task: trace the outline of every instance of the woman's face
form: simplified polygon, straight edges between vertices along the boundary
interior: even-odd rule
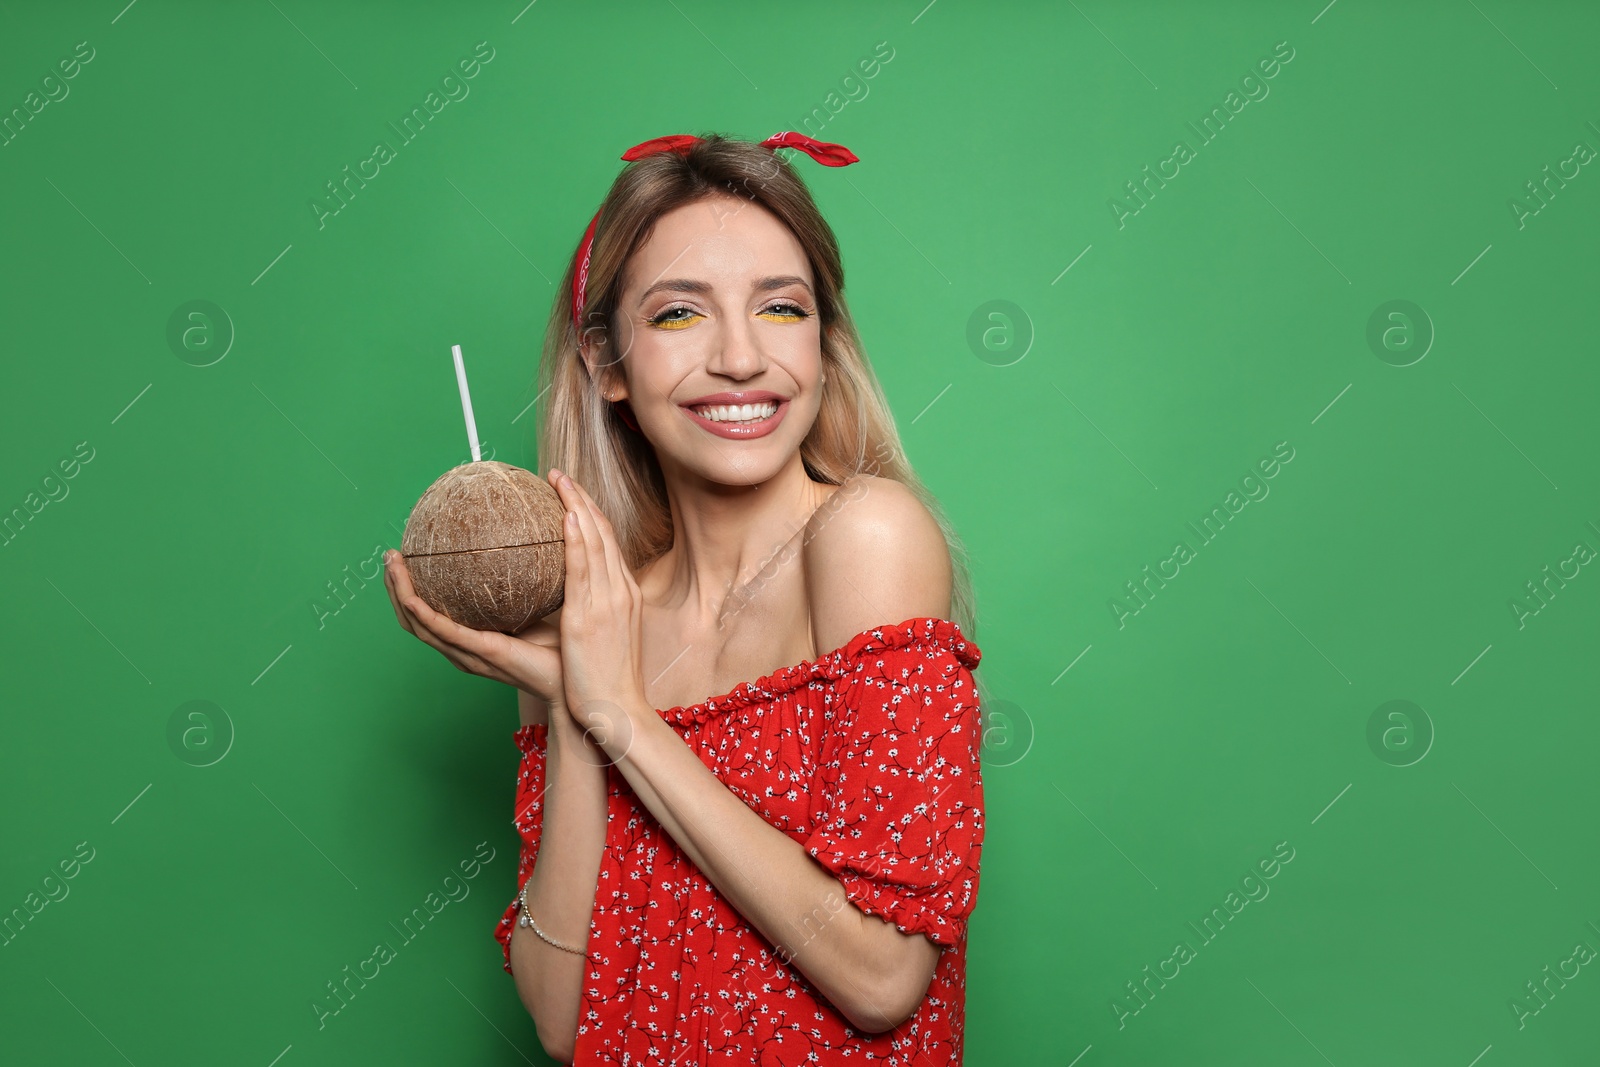
[[[778,218],[752,201],[717,195],[661,215],[650,236],[625,265],[619,303],[612,316],[612,358],[618,365],[601,383],[629,400],[633,413],[664,466],[686,469],[716,483],[747,485],[769,480],[794,459],[820,407],[821,334],[812,273],[801,244]]]

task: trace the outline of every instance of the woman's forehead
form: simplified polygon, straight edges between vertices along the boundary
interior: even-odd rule
[[[785,273],[810,280],[812,275],[803,247],[791,231],[771,212],[753,201],[719,196],[684,205],[660,216],[647,239],[632,256],[625,272],[625,288],[641,288],[668,274],[727,284]]]

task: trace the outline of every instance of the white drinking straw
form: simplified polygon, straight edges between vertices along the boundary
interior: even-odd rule
[[[472,458],[475,462],[481,460],[479,440],[477,435],[460,344],[452,346],[455,367],[467,430],[470,439]]]

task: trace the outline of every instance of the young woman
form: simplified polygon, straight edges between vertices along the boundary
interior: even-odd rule
[[[845,305],[839,246],[801,179],[776,148],[797,148],[830,167],[857,161],[847,149],[786,132],[759,144],[712,135],[660,137],[632,149],[564,278],[544,340],[539,453],[567,510],[564,607],[516,637],[462,628],[417,599],[399,553],[387,554],[386,579],[400,624],[462,668],[518,687],[521,717],[515,822],[523,841],[518,890],[495,934],[548,1054],[571,1063],[956,1065],[963,1054],[966,926],[976,901],[984,821],[972,598],[960,543],[902,455],[892,417]]]

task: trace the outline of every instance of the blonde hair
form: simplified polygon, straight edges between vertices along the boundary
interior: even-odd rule
[[[812,266],[820,319],[822,367],[826,377],[816,421],[800,447],[803,464],[813,480],[838,486],[862,471],[902,483],[922,502],[941,528],[952,562],[952,620],[975,642],[976,609],[965,548],[936,500],[917,477],[903,451],[889,404],[867,359],[843,295],[843,268],[836,237],[789,161],[756,143],[710,134],[683,153],[665,152],[636,160],[621,170],[600,208],[593,240],[583,313],[586,331],[608,324],[619,299],[625,262],[648,238],[656,219],[676,208],[716,196],[740,197],[767,209],[794,233]],[[541,399],[537,449],[541,468],[559,467],[585,487],[614,526],[624,558],[636,570],[672,547],[673,530],[663,474],[650,441],[626,425],[600,391],[610,367],[591,376],[582,359],[571,309],[575,264],[569,261],[547,324],[537,382]]]

